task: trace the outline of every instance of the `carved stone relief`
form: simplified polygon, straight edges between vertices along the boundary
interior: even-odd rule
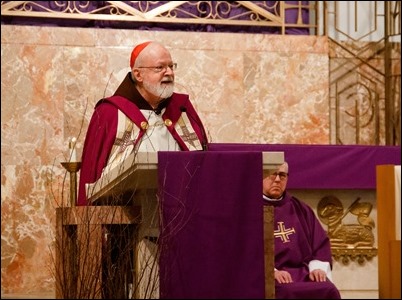
[[[377,250],[374,246],[375,240],[373,230],[375,227],[375,222],[370,216],[372,209],[372,204],[368,202],[361,202],[359,197],[346,209],[338,198],[330,195],[322,198],[318,204],[317,211],[318,216],[322,223],[327,225],[327,232],[331,242],[332,254],[335,260],[341,260],[343,264],[348,264],[350,260],[355,261],[356,259],[359,264],[363,264],[365,260],[369,260],[373,257],[377,255]],[[349,213],[356,216],[356,223],[346,224],[343,220]]]

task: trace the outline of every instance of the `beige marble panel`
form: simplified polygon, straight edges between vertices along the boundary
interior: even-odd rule
[[[1,25],[1,152],[2,242],[2,294],[51,293],[54,289],[52,254],[54,239],[54,208],[69,203],[69,179],[60,163],[67,160],[69,138],[73,136],[78,138],[80,156],[87,126],[95,104],[102,97],[111,95],[129,70],[129,57],[133,46],[145,40],[158,40],[168,47],[179,67],[176,73],[177,90],[188,93],[204,122],[211,142],[329,144],[328,73],[328,42],[325,37],[227,33],[205,33],[78,28]]]

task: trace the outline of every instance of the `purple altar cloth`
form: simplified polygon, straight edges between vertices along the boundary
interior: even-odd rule
[[[265,294],[263,232],[263,207],[261,199],[262,185],[262,154],[257,152],[210,151],[205,152],[158,152],[159,201],[161,206],[160,265],[160,299],[177,299],[181,298],[192,299],[237,299],[264,298]]]
[[[209,151],[284,151],[285,160],[289,163],[289,172],[290,174],[287,186],[288,189],[376,189],[376,165],[384,165],[388,164],[397,165],[401,165],[401,150],[400,146],[375,146],[353,145],[311,145],[289,144],[242,144],[230,143],[226,144],[212,143],[209,146]]]

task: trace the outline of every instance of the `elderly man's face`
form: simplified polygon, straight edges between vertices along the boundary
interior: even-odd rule
[[[154,96],[162,99],[170,97],[173,93],[174,89],[174,64],[171,57],[170,53],[163,47],[159,47],[159,45],[150,45],[150,49],[146,48],[142,59],[140,69],[143,75],[143,79],[142,84],[146,91]]]
[[[288,177],[288,167],[287,163],[285,163],[275,170],[270,170],[264,174],[263,185],[263,193],[270,198],[275,199],[281,197],[286,188]]]

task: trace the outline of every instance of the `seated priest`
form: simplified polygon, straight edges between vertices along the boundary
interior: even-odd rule
[[[275,283],[275,298],[280,299],[341,299],[340,294],[331,277],[332,258],[329,238],[312,209],[305,203],[291,195],[286,190],[289,173],[286,161],[276,169],[264,174],[263,185],[263,199],[264,205],[274,206],[275,269],[274,273]]]

